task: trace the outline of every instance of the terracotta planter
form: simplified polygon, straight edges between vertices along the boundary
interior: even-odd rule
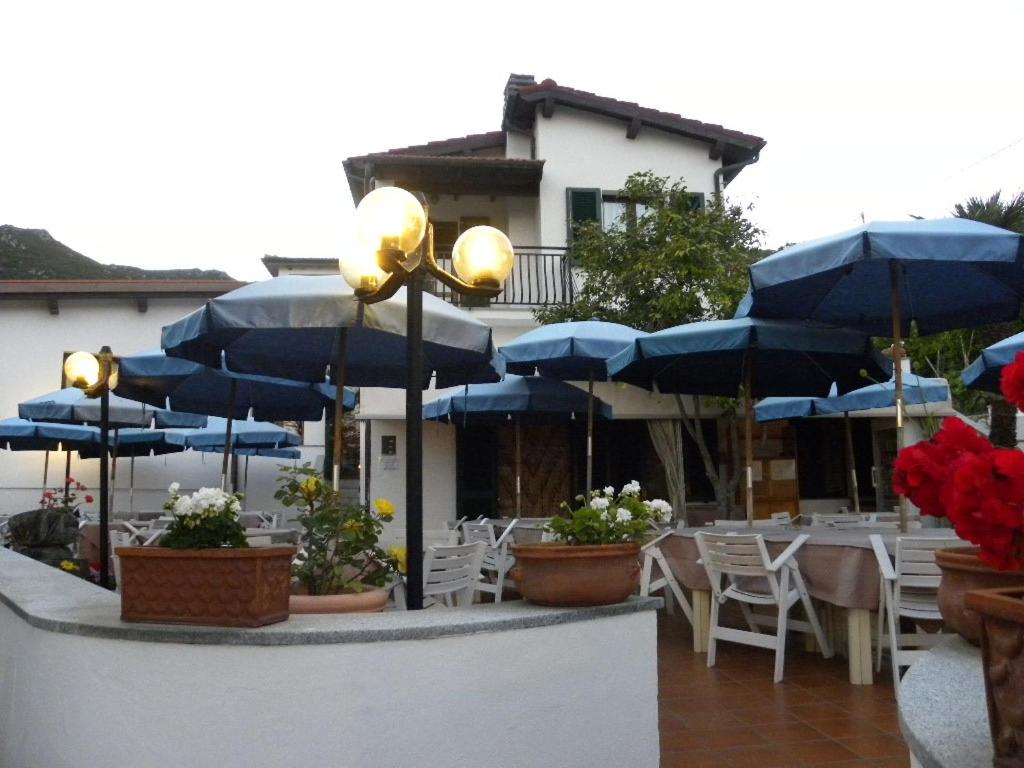
[[[938,593],[938,603],[945,625],[976,646],[980,643],[981,627],[980,617],[964,603],[966,593],[973,590],[1024,586],[1024,572],[997,571],[978,560],[978,547],[958,547],[936,551],[936,562],[943,572]]]
[[[388,600],[389,591],[379,588],[369,588],[363,591],[342,594],[324,595],[292,594],[289,598],[289,609],[292,614],[360,613],[382,612]]]
[[[981,641],[989,719],[995,757],[993,763],[996,768],[1024,768],[1024,587],[971,591],[966,597],[966,605],[981,617]]]
[[[544,543],[513,545],[512,551],[516,558],[516,565],[510,573],[524,599],[538,604],[556,606],[581,606],[604,605],[622,602],[635,592],[640,582],[639,543],[574,546]]]
[[[242,627],[255,627],[286,620],[289,614],[289,593],[292,559],[297,549],[291,546],[201,549],[173,549],[157,547],[122,547],[115,549],[121,564],[121,620],[131,622],[174,623]]]

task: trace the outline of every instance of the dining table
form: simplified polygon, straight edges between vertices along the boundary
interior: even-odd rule
[[[661,542],[661,551],[678,582],[692,593],[694,652],[707,652],[712,593],[707,574],[700,561],[695,535],[699,532],[722,534],[756,533],[763,537],[769,556],[776,557],[801,534],[810,536],[794,556],[811,597],[828,605],[826,631],[833,633],[834,645],[845,646],[851,685],[873,684],[871,613],[878,611],[880,599],[880,570],[869,536],[880,535],[890,556],[894,553],[897,537],[906,535],[890,527],[835,528],[826,526],[788,526],[747,528],[743,527],[706,526],[702,527],[681,527]],[[965,544],[948,528],[922,528],[912,532],[909,536],[948,539],[951,547]],[[840,624],[836,618],[845,615],[845,645]]]

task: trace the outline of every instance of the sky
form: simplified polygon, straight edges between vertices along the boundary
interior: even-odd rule
[[[958,200],[1024,188],[1024,103],[1020,91],[1019,33],[1024,26],[1024,4],[1016,0],[961,2],[689,2],[444,2],[188,2],[2,0],[0,9],[0,224],[46,229],[59,241],[101,262],[156,268],[196,267],[221,269],[240,279],[263,279],[262,255],[337,257],[351,240],[353,206],[341,165],[345,157],[499,128],[504,83],[512,71],[762,136],[768,141],[759,163],[743,171],[727,190],[730,199],[748,206],[770,249],[845,229],[867,220],[946,216]]]

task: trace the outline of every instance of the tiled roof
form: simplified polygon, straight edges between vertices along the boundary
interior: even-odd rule
[[[386,150],[384,153],[372,153],[360,157],[375,156],[381,154],[422,155],[430,156],[445,155],[455,155],[475,152],[486,149],[500,148],[504,151],[505,145],[505,132],[500,130],[485,133],[473,134],[447,139],[431,141],[424,144]],[[359,157],[348,158],[353,161]]]
[[[120,295],[157,297],[155,296],[183,297],[216,296],[241,287],[248,283],[232,280],[1,280],[0,285],[0,299],[44,297],[51,296],[111,296]]]

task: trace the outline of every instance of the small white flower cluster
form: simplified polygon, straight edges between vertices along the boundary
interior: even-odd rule
[[[621,493],[624,496],[639,496],[641,491],[640,483],[636,479],[623,486]]]
[[[672,513],[672,508],[669,503],[661,499],[654,499],[652,500],[647,500],[643,502],[645,506],[652,510],[654,518],[659,522],[666,523],[670,521]]]
[[[596,497],[590,500],[590,505],[593,509],[602,510],[608,510],[610,502],[608,498],[604,497]]]
[[[193,525],[200,519],[224,515],[225,513],[233,519],[237,517],[241,510],[241,504],[239,498],[218,488],[201,488],[190,496],[177,494],[180,487],[179,483],[172,483],[168,490],[172,496],[169,507],[176,518],[192,518],[187,522]]]

